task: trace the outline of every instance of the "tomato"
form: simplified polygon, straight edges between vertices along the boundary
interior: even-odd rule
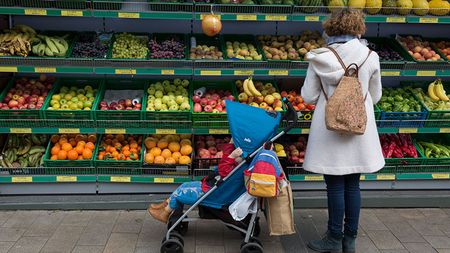
[[[305,104],[301,103],[300,105],[299,103],[297,107],[299,108],[299,111],[304,111],[306,108]]]
[[[310,110],[315,110],[315,105],[309,105],[309,103],[306,107]]]

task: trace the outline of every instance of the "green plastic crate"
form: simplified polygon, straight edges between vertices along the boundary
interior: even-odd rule
[[[122,0],[92,0],[92,3],[94,10],[119,10],[122,8],[122,4],[125,2]]]
[[[384,63],[394,64],[398,64],[402,66],[403,67],[405,61],[414,61],[410,55],[406,52],[405,56],[405,51],[403,47],[396,40],[392,38],[369,37],[364,38],[370,43],[374,43],[376,45],[383,45],[396,52],[402,57],[403,57],[403,60],[399,61],[387,61]]]
[[[263,49],[265,45],[263,45],[264,40],[259,40],[258,38],[259,36],[263,36],[264,37],[266,35],[256,35],[256,40],[258,44],[258,48],[261,50],[263,58],[264,61],[268,61],[280,63],[289,63],[292,61],[302,61],[303,59],[303,58],[300,54],[298,59],[294,60],[287,59],[285,60],[279,59],[281,60],[273,59],[268,59]],[[298,49],[300,48],[297,48],[295,44],[294,42],[293,47],[298,53]],[[282,35],[276,35],[277,38]]]
[[[146,93],[144,90],[146,86],[145,81],[133,79],[107,79],[105,82],[104,89],[101,94],[99,98],[95,112],[95,118],[97,121],[97,127],[124,128],[132,126],[140,127],[140,121],[143,120],[144,116],[143,114],[147,104]],[[142,91],[141,102],[142,108],[138,111],[129,111],[121,110],[123,111],[113,110],[100,110],[100,102],[103,101],[105,94],[108,90],[138,90]],[[126,95],[124,92],[124,96]]]
[[[419,158],[385,158],[386,166],[394,166],[401,165],[405,166],[410,165],[420,165],[424,164],[425,156],[420,152],[418,147],[415,141],[413,141],[413,143],[417,151],[418,157]]]
[[[450,135],[434,135],[424,134],[420,134],[415,136],[415,138],[417,145],[418,153],[419,151],[424,158],[424,164],[427,165],[446,165],[450,164],[450,158],[427,158],[424,152],[420,147],[420,141],[430,142],[440,144],[444,144],[448,146],[450,145]]]
[[[162,41],[172,37],[175,37],[181,40],[184,44],[184,57],[182,58],[167,58],[169,59],[163,58],[152,58],[151,54],[152,52],[150,47],[149,49],[149,53],[148,55],[149,59],[166,60],[184,60],[188,59],[189,51],[189,44],[188,36],[184,34],[178,34],[160,33],[155,33],[150,35],[149,41],[151,40],[155,40],[159,43]]]
[[[223,49],[221,45],[221,40],[220,36],[210,37],[203,34],[193,34],[192,37],[195,37],[197,46],[201,45],[212,46],[213,46],[219,49],[219,50],[222,54],[222,59],[224,56]],[[189,54],[188,59],[194,60],[205,61],[209,60],[213,60],[217,61],[219,59],[195,59],[190,57],[191,55],[191,49],[192,51],[191,43],[189,43],[189,49],[190,47],[188,54]]]
[[[209,113],[205,112],[197,113],[193,111],[192,114],[193,127],[218,128],[228,128],[228,121],[226,113]],[[233,83],[228,81],[194,81],[190,89],[190,94],[192,99],[194,91],[199,88],[204,87],[206,88],[206,91],[213,89],[215,90],[219,89],[231,91],[231,93],[237,101],[237,95],[236,89]],[[193,101],[194,100],[190,99],[191,107],[192,111],[194,109],[194,105]]]
[[[381,116],[381,112],[380,108],[376,105],[374,105],[374,108],[375,120],[379,120]]]
[[[222,51],[224,54],[224,59],[228,60],[243,61],[254,61],[258,62],[259,61],[263,61],[264,57],[265,57],[264,54],[261,49],[259,44],[256,39],[253,35],[223,35],[222,38]],[[258,54],[262,56],[261,60],[244,60],[236,58],[229,58],[227,55],[227,47],[226,42],[230,41],[229,42],[233,43],[235,41],[236,41],[240,43],[252,44],[255,48],[258,53]]]
[[[143,138],[141,146],[140,159],[135,161],[110,160],[98,160],[97,158],[100,151],[100,146],[104,136],[102,134],[98,140],[94,154],[94,158],[95,166],[99,168],[104,168],[106,169],[102,169],[103,173],[108,173],[108,168],[120,167],[121,168],[138,168],[142,167],[144,152],[145,148],[144,143],[144,138]],[[141,136],[139,135],[133,134],[135,135],[133,136]],[[129,136],[127,133],[126,138]],[[114,174],[113,172],[110,173]]]
[[[113,47],[114,43],[116,40],[116,36],[123,33],[115,33],[112,37],[110,44],[110,47],[109,47],[107,59],[119,60],[124,61],[128,61],[133,60],[131,61],[141,60],[143,61],[148,59],[150,51],[150,50],[147,50],[147,55],[143,58],[113,58]],[[130,34],[143,39],[146,41],[145,44],[147,48],[148,49],[148,44],[149,38],[148,34],[144,33],[131,33],[125,32],[125,33]]]
[[[430,45],[431,48],[438,54],[439,54],[442,60],[434,61],[430,61],[416,60],[408,53],[408,49],[402,46],[399,40],[398,36],[404,37],[408,36],[412,36],[419,39],[424,42],[428,40],[426,39],[419,35],[401,35],[399,34],[395,36],[395,41],[397,42],[401,49],[400,54],[406,59],[410,61],[412,61],[420,63],[431,63],[436,64],[434,63],[443,64],[441,63],[445,64],[446,62],[445,58],[439,51],[439,50],[432,45]]]
[[[436,45],[436,43],[441,42],[439,41],[444,41],[449,42],[450,40],[449,38],[427,38],[426,40],[432,43],[433,48],[435,48],[436,52],[440,52],[439,53],[444,59],[445,60],[448,62],[450,62],[450,59],[446,58],[444,54]]]
[[[93,89],[97,89],[93,103],[93,107],[89,111],[85,110],[50,110],[46,109],[50,106],[50,98],[45,102],[43,108],[45,108],[44,115],[46,119],[52,119],[71,120],[73,121],[65,123],[65,127],[79,127],[79,120],[94,120],[95,108],[98,108],[99,99],[104,87],[103,83],[103,79],[95,78],[62,78],[58,80],[55,88],[51,94],[49,94],[50,97],[58,92],[62,86],[69,86],[67,87],[75,86],[81,88],[87,85],[92,85]]]

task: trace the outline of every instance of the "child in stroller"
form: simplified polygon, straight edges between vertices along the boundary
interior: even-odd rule
[[[235,148],[233,141],[231,138],[230,142],[223,145],[223,155],[218,165],[217,170],[205,177],[200,181],[186,182],[181,185],[172,193],[170,197],[161,203],[157,204],[151,204],[148,209],[148,211],[152,217],[164,223],[168,222],[169,218],[173,211],[182,208],[184,204],[189,205],[193,204],[213,186],[216,176],[225,177],[231,172],[233,168],[243,161],[241,157],[242,153],[243,153],[241,148]]]

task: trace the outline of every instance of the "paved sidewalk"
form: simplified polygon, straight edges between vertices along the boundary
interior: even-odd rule
[[[155,221],[144,211],[14,211],[8,212],[0,212],[0,253],[5,252],[17,253],[48,252],[98,253],[102,252],[129,253],[159,252],[160,243],[165,230],[165,226]],[[450,253],[450,209],[363,209],[362,214],[360,233],[358,240],[358,253],[371,253],[375,252],[384,253]],[[260,238],[264,245],[266,253],[314,252],[305,247],[308,240],[319,238],[326,230],[327,215],[325,210],[317,209],[313,210],[296,210],[295,215],[298,234],[281,238],[268,236],[266,225],[262,223],[263,232]],[[208,222],[203,221],[196,223],[191,223],[188,234],[185,238],[185,252],[210,253],[238,253],[241,240],[240,235],[225,228],[217,222]]]

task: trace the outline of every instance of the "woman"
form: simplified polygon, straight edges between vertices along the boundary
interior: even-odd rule
[[[360,173],[373,173],[384,167],[384,161],[374,116],[373,105],[378,102],[382,94],[379,57],[374,51],[369,54],[369,50],[360,39],[366,30],[363,15],[361,11],[347,9],[333,13],[329,19],[324,22],[323,26],[328,46],[334,48],[347,66],[355,62],[359,67],[359,78],[364,96],[368,94],[365,100],[365,107],[367,115],[367,126],[364,135],[342,135],[336,132],[327,130],[325,122],[325,110],[326,102],[324,94],[321,89],[321,82],[328,96],[332,95],[335,88],[344,74],[344,70],[337,58],[328,48],[315,49],[306,55],[309,62],[306,79],[301,93],[306,103],[314,103],[316,107],[310,130],[310,134],[304,162],[304,169],[311,172],[323,174],[327,186],[328,208],[329,217],[328,224],[328,231],[323,239],[309,242],[308,246],[317,252],[340,252],[351,253],[355,252],[355,245],[360,213],[360,190],[359,185]],[[345,225],[343,226],[344,214],[345,216]]]

